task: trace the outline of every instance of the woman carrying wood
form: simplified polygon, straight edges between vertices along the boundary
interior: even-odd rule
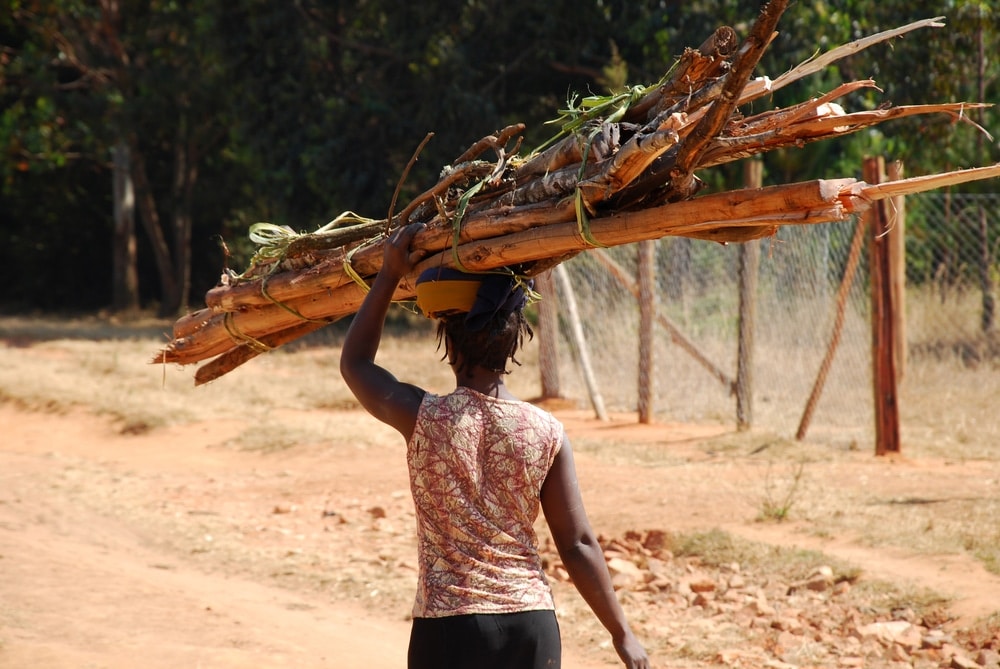
[[[374,362],[389,305],[399,282],[414,267],[409,245],[420,224],[401,227],[386,242],[382,267],[347,332],[340,364],[342,376],[365,410],[400,432],[407,443],[406,456],[417,517],[419,572],[408,656],[408,669],[552,669],[561,666],[561,641],[551,590],[544,576],[533,524],[542,509],[560,555],[576,587],[611,636],[619,656],[628,669],[649,669],[649,658],[629,626],[613,589],[602,551],[583,507],[570,444],[560,423],[547,412],[515,398],[503,384],[507,366],[531,331],[524,317],[525,291],[509,277],[498,275],[421,275],[417,282],[417,302],[425,314],[439,316],[438,337],[456,377],[456,390],[440,396],[399,380]]]

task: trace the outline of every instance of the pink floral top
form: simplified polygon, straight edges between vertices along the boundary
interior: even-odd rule
[[[561,423],[548,413],[526,402],[492,398],[462,386],[446,396],[426,394],[420,408],[414,432],[406,452],[417,519],[419,571],[413,617],[438,617],[476,613],[507,613],[554,608],[551,590],[545,578],[538,553],[534,524],[540,509],[540,490],[565,434]]]

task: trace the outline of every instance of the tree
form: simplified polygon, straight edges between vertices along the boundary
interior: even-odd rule
[[[87,96],[86,88],[100,84],[100,77],[94,72],[89,80],[81,80],[67,60],[57,56],[62,50],[49,29],[63,5],[11,2],[10,11],[0,12],[0,148],[0,169],[5,253],[0,271],[9,271],[17,280],[7,280],[6,303],[46,307],[73,305],[85,308],[103,306],[90,301],[88,294],[73,294],[80,287],[79,259],[110,239],[103,222],[93,211],[108,204],[110,197],[110,182],[103,191],[93,187],[102,169],[100,158],[102,140],[98,96]],[[99,265],[86,275],[88,281],[105,279],[104,266]]]
[[[107,304],[113,261],[93,254],[112,252],[112,147],[127,146],[140,226],[136,247],[137,268],[142,298],[157,300],[163,313],[174,313],[218,279],[220,259],[216,238],[224,237],[234,253],[249,253],[246,225],[264,219],[307,231],[345,210],[383,217],[410,158],[427,133],[434,133],[402,187],[401,202],[437,182],[437,171],[479,138],[517,121],[527,123],[526,144],[536,146],[553,133],[546,124],[570,98],[655,82],[687,47],[697,46],[720,25],[733,25],[742,37],[756,10],[740,0],[662,0],[654,4],[619,0],[439,0],[429,3],[236,0],[218,3],[201,0],[8,0],[9,12],[0,12],[0,176],[3,180],[4,227],[18,246],[4,245],[3,271],[41,266],[38,257],[61,257],[70,276],[86,273],[101,287],[83,300],[66,287],[52,287],[63,266],[18,284],[28,301],[44,298],[75,304]],[[774,77],[819,50],[913,20],[947,12],[947,27],[878,47],[842,62],[768,102],[780,106],[828,90],[841,81],[873,76],[886,92],[854,95],[845,106],[975,99],[974,18],[980,16],[985,54],[997,51],[997,25],[987,0],[920,1],[906,5],[868,0],[802,0],[787,11],[759,72]],[[899,121],[872,132],[766,156],[765,179],[806,178],[853,172],[865,152],[905,158],[909,175],[996,160],[995,144],[976,144],[973,133],[946,124]],[[985,99],[996,99],[998,64],[989,60],[983,76]],[[741,175],[738,168],[708,174],[716,188],[738,186]],[[72,222],[74,241],[87,241],[89,262],[77,255],[60,226]],[[997,110],[990,110],[982,124],[995,127]]]
[[[39,110],[51,110],[50,117],[75,119],[75,125],[60,134],[65,141],[48,153],[22,151],[23,160],[40,171],[64,166],[73,160],[88,159],[109,167],[112,147],[118,146],[119,161],[128,153],[130,163],[124,168],[135,184],[136,204],[158,272],[162,314],[175,314],[186,308],[190,291],[192,207],[199,166],[204,154],[225,137],[225,119],[215,112],[219,70],[213,57],[213,40],[204,37],[214,26],[195,5],[182,8],[174,2],[126,3],[109,0],[92,3],[70,0],[51,0],[15,4],[8,23],[26,36],[21,48],[9,54],[21,84],[15,107],[22,112],[6,116],[13,130],[8,146],[17,145],[45,120]],[[126,227],[117,229],[125,236],[114,247],[120,254],[135,246]],[[118,306],[135,304],[137,296],[125,293],[116,302]],[[125,274],[132,273],[130,256],[115,263]],[[173,164],[167,179],[160,172],[164,158]],[[162,180],[170,185],[165,190],[153,186]]]

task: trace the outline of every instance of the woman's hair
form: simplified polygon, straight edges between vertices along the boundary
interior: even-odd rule
[[[458,363],[457,372],[468,371],[478,366],[496,372],[508,374],[507,361],[520,365],[515,355],[523,346],[525,335],[530,341],[533,337],[533,332],[522,310],[516,309],[510,312],[496,314],[483,328],[473,331],[466,328],[466,313],[442,317],[438,323],[437,329],[438,351],[443,346],[445,350],[442,360],[446,359],[453,365]]]

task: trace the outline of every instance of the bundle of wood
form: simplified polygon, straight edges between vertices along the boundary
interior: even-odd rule
[[[522,126],[512,126],[479,141],[442,171],[438,184],[382,220],[365,219],[349,212],[312,233],[298,234],[287,228],[259,223],[250,235],[261,247],[244,273],[225,272],[219,285],[206,293],[206,307],[176,320],[172,341],[155,356],[154,362],[186,364],[207,361],[196,371],[196,384],[216,379],[259,354],[296,339],[357,310],[371,280],[381,267],[383,241],[394,228],[419,222],[425,225],[412,242],[423,259],[394,295],[396,300],[412,300],[414,275],[429,267],[443,265],[477,272],[512,266],[523,276],[533,276],[589,248],[624,244],[674,235],[725,242],[739,242],[774,235],[779,226],[844,220],[881,198],[1000,174],[999,166],[907,180],[879,186],[848,179],[821,180],[695,197],[701,183],[694,172],[773,150],[844,135],[892,119],[918,114],[947,113],[966,120],[970,104],[934,104],[847,113],[835,101],[856,90],[876,87],[870,79],[845,84],[822,96],[790,107],[743,116],[738,109],[861,49],[920,28],[941,26],[939,18],[920,21],[846,45],[804,63],[775,79],[750,77],[769,44],[788,0],[774,0],[764,7],[747,38],[740,43],[731,27],[719,28],[700,48],[687,50],[661,82],[606,98],[590,98],[564,112],[562,131],[546,147],[520,156]]]

